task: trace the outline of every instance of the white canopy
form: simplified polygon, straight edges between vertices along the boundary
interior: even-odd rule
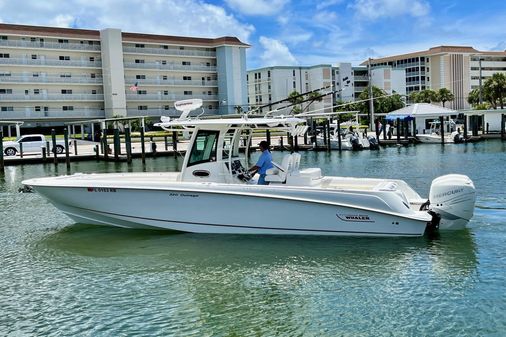
[[[412,119],[416,117],[424,117],[428,118],[433,117],[446,116],[455,115],[459,113],[455,110],[445,108],[440,106],[427,103],[416,103],[391,112],[386,115],[386,118],[390,120],[394,120],[398,118],[403,119],[407,118]]]

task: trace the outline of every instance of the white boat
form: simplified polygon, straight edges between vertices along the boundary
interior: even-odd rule
[[[441,123],[436,120],[428,123],[430,126],[428,134],[417,134],[416,136],[419,141],[423,143],[436,143],[441,144],[442,139],[441,138],[440,127]],[[444,143],[460,143],[465,142],[464,138],[461,134],[458,127],[455,124],[453,120],[445,121],[445,126],[450,126],[452,131],[444,134],[443,137]]]
[[[345,122],[340,124],[341,132],[341,150],[347,150],[354,151],[366,149],[370,149],[370,139],[363,134],[357,131],[360,125],[358,124]],[[330,141],[331,149],[339,149],[339,136],[338,127],[337,123],[333,123],[329,125],[331,129],[330,136]],[[319,135],[316,137],[317,145],[321,147],[326,147],[324,135]]]
[[[422,198],[405,181],[394,179],[378,179],[323,176],[319,168],[300,169],[300,153],[287,154],[276,168],[269,170],[266,179],[271,185],[256,185],[254,179],[250,180],[244,168],[250,167],[247,156],[239,151],[243,138],[249,144],[255,129],[277,129],[295,136],[305,132],[304,120],[292,117],[245,118],[163,120],[158,126],[170,130],[183,127],[192,134],[181,172],[84,174],[30,179],[23,182],[45,197],[54,205],[76,222],[130,228],[147,228],[199,233],[364,236],[422,236],[427,227],[445,229],[464,228],[473,215],[475,199],[475,189],[472,181],[466,176],[453,174],[440,177],[432,182],[429,198]]]

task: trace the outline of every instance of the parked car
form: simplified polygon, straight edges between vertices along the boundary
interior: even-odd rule
[[[40,153],[42,147],[46,147],[46,139],[44,135],[40,134],[31,134],[22,136],[15,141],[9,141],[3,142],[4,154],[7,156],[14,156],[21,151],[21,143],[22,147],[23,153]],[[63,140],[57,140],[55,148],[52,148],[51,151],[56,151],[59,155],[65,151],[65,145]],[[52,146],[52,140],[48,143]]]

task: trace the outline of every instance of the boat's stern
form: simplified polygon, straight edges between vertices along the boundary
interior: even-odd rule
[[[465,227],[474,214],[474,210],[476,197],[476,193],[474,185],[471,179],[464,175],[450,174],[434,179],[431,185],[429,196],[429,200],[430,204],[429,208],[431,212],[440,217],[439,226],[440,229],[461,229]]]

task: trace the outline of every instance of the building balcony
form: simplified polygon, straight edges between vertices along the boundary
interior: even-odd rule
[[[369,78],[366,74],[365,76],[361,75],[355,75],[357,76],[353,76],[353,80],[356,81],[369,81]]]
[[[46,76],[40,75],[35,77],[33,76],[24,76],[15,74],[10,76],[0,76],[0,83],[35,83],[58,84],[62,83],[71,84],[103,84],[103,78],[99,77],[94,78],[82,76],[65,77],[55,76]]]
[[[16,48],[31,49],[46,49],[67,50],[90,51],[100,52],[101,48],[100,45],[90,45],[87,43],[69,43],[47,42],[42,42],[38,41],[32,42],[33,41],[15,40],[0,40],[0,47]]]
[[[214,80],[209,81],[203,80],[205,81],[199,80],[189,80],[169,79],[165,80],[161,79],[144,79],[128,78],[124,78],[127,85],[131,83],[138,83],[139,86],[148,85],[171,86],[191,86],[206,87],[210,86],[215,87],[219,84]]]
[[[219,96],[215,95],[194,95],[172,94],[167,95],[159,94],[127,94],[126,97],[127,101],[176,101],[181,100],[198,98],[207,101],[217,101]]]
[[[201,57],[205,57],[216,58],[216,52],[212,51],[185,50],[171,48],[167,49],[159,48],[147,48],[127,47],[123,47],[123,53],[150,54],[163,55],[174,56],[178,56]]]
[[[69,67],[84,67],[101,68],[102,66],[101,61],[74,60],[65,60],[43,59],[39,59],[17,58],[0,58],[0,64],[14,65],[31,66],[46,66]]]
[[[167,110],[163,108],[150,108],[142,110],[134,109],[127,109],[127,115],[130,116],[166,116],[175,117],[180,116],[181,112],[176,110],[172,108]]]
[[[165,64],[159,63],[143,63],[125,62],[123,66],[127,69],[139,69],[166,70],[183,71],[187,72],[189,71],[212,72],[216,72],[216,66],[194,65],[182,65],[170,63]]]
[[[33,101],[96,101],[104,101],[104,94],[36,94],[29,95],[9,94],[0,94],[0,101],[5,102]]]
[[[104,110],[96,109],[88,109],[66,110],[67,111],[60,110],[36,111],[32,108],[16,108],[11,111],[0,111],[0,118],[5,119],[18,120],[29,119],[52,118],[68,118],[77,119],[81,118],[85,119],[94,118],[104,118],[105,114]]]

